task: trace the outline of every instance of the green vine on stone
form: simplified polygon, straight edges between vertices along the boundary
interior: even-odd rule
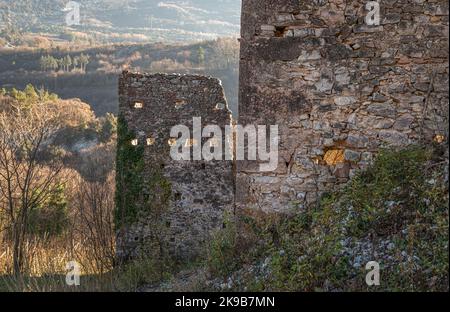
[[[140,217],[150,215],[157,218],[161,216],[164,210],[168,207],[171,197],[171,183],[164,177],[159,164],[154,164],[150,167],[144,163],[144,146],[140,144],[134,146],[132,142],[136,137],[135,133],[129,129],[126,121],[123,116],[119,116],[118,120],[117,129],[118,138],[117,149],[116,169],[115,224],[117,229],[130,225],[137,221]],[[143,176],[146,171],[147,176]]]

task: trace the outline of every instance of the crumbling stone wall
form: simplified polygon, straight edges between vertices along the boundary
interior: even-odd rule
[[[118,140],[116,218],[119,229],[117,248],[117,255],[120,260],[125,260],[143,255],[151,257],[168,257],[185,261],[196,258],[204,251],[203,247],[214,230],[222,228],[224,213],[233,209],[234,192],[232,161],[174,161],[170,156],[170,131],[174,125],[186,125],[192,131],[193,117],[202,117],[202,125],[219,125],[222,129],[231,123],[231,114],[228,108],[220,81],[209,77],[186,75],[143,74],[124,72],[119,80],[119,136]]]
[[[237,208],[253,208],[271,212],[284,212],[302,210],[306,204],[316,201],[321,192],[332,189],[346,182],[357,170],[366,166],[381,147],[400,146],[423,140],[448,140],[448,3],[444,0],[380,0],[381,25],[368,26],[365,22],[367,1],[323,0],[243,0],[240,76],[240,110],[239,125],[279,125],[280,137],[280,159],[278,169],[271,173],[260,173],[257,161],[239,161],[237,167]]]

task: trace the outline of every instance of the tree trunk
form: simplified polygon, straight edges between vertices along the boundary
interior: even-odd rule
[[[13,265],[14,275],[19,276],[22,272],[22,256],[21,231],[20,226],[17,222],[14,228],[14,236],[13,257]]]

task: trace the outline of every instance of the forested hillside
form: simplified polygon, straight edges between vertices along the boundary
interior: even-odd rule
[[[237,39],[229,38],[187,45],[148,44],[110,45],[89,48],[51,49],[4,50],[0,52],[0,88],[17,88],[22,89],[29,83],[49,90],[56,93],[63,98],[79,98],[90,104],[95,112],[100,115],[117,110],[117,76],[123,70],[130,70],[144,72],[190,73],[211,75],[222,80],[229,103],[233,111],[237,111],[238,62],[239,48]]]
[[[0,178],[0,291],[13,287],[17,289],[35,287],[23,280],[18,279],[11,283],[7,276],[12,272],[25,272],[29,275],[40,276],[47,274],[56,274],[64,269],[64,262],[70,254],[75,257],[83,260],[86,269],[98,272],[106,270],[112,265],[114,242],[113,224],[111,220],[113,206],[114,186],[113,180],[116,133],[116,118],[110,114],[100,118],[96,117],[89,105],[77,99],[63,100],[56,95],[29,85],[23,90],[0,91]]]

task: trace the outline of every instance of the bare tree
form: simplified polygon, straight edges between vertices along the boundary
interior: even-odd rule
[[[7,229],[12,236],[13,252],[13,266],[14,272],[17,276],[23,272],[25,255],[24,254],[24,246],[26,242],[27,230],[30,214],[49,199],[52,194],[63,182],[60,176],[63,166],[61,161],[56,157],[49,163],[44,163],[40,158],[41,152],[50,146],[53,136],[60,128],[60,121],[59,114],[55,108],[42,103],[35,103],[31,105],[25,105],[18,103],[14,103],[6,110],[0,111],[0,212],[6,217]]]
[[[218,38],[214,43],[213,47],[215,51],[214,55],[211,61],[211,65],[213,68],[224,69],[229,69],[232,65],[237,63],[239,59],[239,44],[236,38]]]
[[[113,218],[114,204],[114,174],[110,174],[105,180],[90,182],[83,180],[79,182],[76,194],[76,206],[78,225],[75,229],[83,240],[83,247],[89,251],[86,254],[91,258],[89,262],[94,263],[97,271],[104,272],[112,268],[115,255],[115,235]]]

